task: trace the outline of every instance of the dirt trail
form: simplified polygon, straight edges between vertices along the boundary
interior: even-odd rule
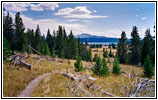
[[[46,73],[41,75],[40,75],[29,83],[25,89],[17,96],[20,97],[30,97],[34,91],[35,88],[40,82],[44,77],[51,75],[51,73]]]
[[[50,76],[52,73],[57,73],[59,70],[54,70],[54,71],[52,71],[51,73],[44,73],[44,74],[40,75],[38,77],[33,80],[26,86],[26,88],[19,94],[18,97],[31,97],[31,96],[34,91],[37,85],[37,87],[41,80],[46,77]],[[72,70],[72,68],[70,68],[69,70]],[[64,69],[60,71],[64,71]],[[66,71],[66,70],[65,71]]]

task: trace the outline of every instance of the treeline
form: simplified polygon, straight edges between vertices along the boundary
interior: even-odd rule
[[[72,30],[68,36],[64,27],[60,26],[59,26],[57,31],[54,30],[52,35],[50,31],[48,28],[47,34],[46,36],[42,35],[40,29],[39,25],[38,24],[36,30],[31,29],[27,29],[26,33],[25,30],[25,28],[21,17],[20,14],[20,12],[17,12],[15,16],[15,23],[13,23],[13,20],[9,13],[5,16],[3,18],[3,37],[4,39],[3,44],[5,49],[4,53],[5,58],[12,52],[13,55],[15,51],[20,52],[29,52],[36,53],[28,49],[28,44],[42,54],[54,57],[58,57],[72,59],[77,59],[75,58],[80,57],[84,60],[88,61],[92,61],[92,57],[91,50],[87,48],[88,42],[84,45],[84,44],[80,42],[80,38],[78,38],[78,40],[75,39],[73,33],[72,34]],[[11,52],[8,51],[10,50]]]
[[[152,63],[154,67],[155,61],[155,40],[153,36],[151,35],[150,30],[151,29],[147,29],[145,33],[145,37],[141,40],[139,36],[138,29],[135,25],[132,30],[131,35],[130,43],[128,45],[127,36],[126,38],[126,34],[123,30],[121,36],[121,38],[119,40],[117,50],[117,56],[121,64],[122,63],[126,63],[142,65],[143,67],[145,59],[148,55],[149,56],[152,62]]]

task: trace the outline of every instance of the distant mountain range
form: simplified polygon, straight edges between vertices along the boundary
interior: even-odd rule
[[[88,42],[118,42],[119,39],[117,38],[108,37],[102,36],[91,35],[86,33],[81,33],[83,34],[76,35],[75,37],[77,40],[80,36],[80,41],[82,42],[86,42],[84,41],[88,40]]]
[[[104,36],[100,36],[92,35],[85,33],[81,33],[83,34],[76,35],[75,38],[79,38],[77,37],[84,38],[107,38]]]

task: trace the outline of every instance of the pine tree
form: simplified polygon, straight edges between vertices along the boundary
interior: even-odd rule
[[[147,29],[145,33],[145,36],[143,40],[143,43],[141,55],[141,63],[144,64],[144,61],[148,54],[151,58],[152,56],[153,51],[154,53],[153,48],[154,48],[153,43],[153,39],[150,33],[150,29]]]
[[[61,57],[61,58],[65,58],[64,50],[62,48]]]
[[[104,49],[103,56],[104,57],[108,57],[107,49],[106,52]]]
[[[70,56],[72,59],[76,59],[77,55],[78,57],[78,52],[77,43],[75,39],[73,33],[72,35],[72,31],[71,30],[69,37],[69,42],[70,50],[69,48]]]
[[[120,68],[118,60],[117,61],[116,57],[113,64],[112,73],[119,75],[121,72],[120,73],[121,69],[122,68]]]
[[[78,39],[78,55],[82,57],[83,53],[82,55],[82,46],[80,42],[80,36]]]
[[[34,40],[33,47],[34,48],[38,51],[40,52],[41,50],[40,51],[41,45],[40,47],[41,41],[41,34],[40,29],[38,24],[37,27],[37,28],[35,32],[35,36]]]
[[[76,62],[74,64],[76,73],[77,72],[83,71],[83,68],[82,61],[81,57],[78,57]]]
[[[135,26],[134,26],[132,31],[131,34],[131,38],[132,36],[131,41],[131,46],[130,44],[131,52],[131,58],[132,64],[138,64],[140,62],[141,52],[141,45],[139,36],[137,27]]]
[[[69,42],[68,44],[69,40],[68,42],[68,37],[66,33],[65,28],[63,28],[63,46],[64,58],[69,58]]]
[[[56,48],[55,50],[56,46],[56,34],[54,29],[53,34],[53,39],[52,43],[53,41],[52,45],[53,45],[51,53],[52,55],[52,57],[56,57]]]
[[[97,53],[96,55],[95,53],[93,60],[94,61],[96,61],[98,57]]]
[[[87,52],[88,40],[86,40],[83,51],[83,60],[86,60],[87,58]]]
[[[95,73],[97,75],[101,75],[102,62],[101,61],[100,57],[98,57],[96,61],[95,65],[92,69],[93,73]]]
[[[58,29],[56,39],[56,52],[59,57],[61,57],[62,53],[63,43],[63,30],[62,26],[59,26]]]
[[[13,27],[14,27],[12,18],[9,13],[8,11],[7,16],[4,16],[3,27],[3,34],[5,38],[6,38],[10,45],[10,49],[13,51],[15,48],[15,35],[13,34],[14,30]]]
[[[112,51],[110,46],[110,50],[109,57],[113,57]]]
[[[11,54],[10,47],[9,49],[9,44],[6,38],[4,36],[3,38],[3,59],[7,60],[7,59]]]
[[[27,37],[26,35],[27,40],[27,44],[33,46],[34,37],[34,33],[33,29],[28,29],[26,33]]]
[[[86,61],[88,61],[92,62],[92,56],[91,49],[88,49],[86,53]]]
[[[128,58],[127,57],[127,50],[128,52],[127,44],[128,46],[127,41],[126,33],[123,31],[122,30],[121,38],[119,39],[117,51],[117,55],[120,62],[121,63],[126,63]]]
[[[52,57],[56,57],[56,52],[54,47],[53,46],[52,50],[51,54],[52,52]]]
[[[101,74],[104,78],[105,77],[109,74],[109,70],[107,66],[107,63],[104,57],[102,60],[102,63]]]
[[[50,51],[48,45],[46,41],[43,42],[44,46],[44,55],[48,55],[49,56],[50,55]]]
[[[51,56],[52,54],[53,42],[53,36],[51,34],[49,29],[48,28],[46,39],[46,41],[48,45],[50,52],[51,50]]]
[[[21,17],[20,14],[20,12],[17,12],[15,16],[15,26],[16,40],[15,39],[16,43],[16,49],[19,51],[25,51],[26,49],[26,39],[24,33],[25,28]]]
[[[148,54],[144,62],[144,76],[151,78],[154,74],[153,67],[152,69],[152,64],[150,58],[150,56]]]

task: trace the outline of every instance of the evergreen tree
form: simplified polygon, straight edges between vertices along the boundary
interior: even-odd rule
[[[86,60],[87,58],[87,52],[88,40],[86,40],[83,51],[83,60]]]
[[[11,55],[10,47],[9,49],[9,44],[6,38],[4,36],[3,38],[3,59],[7,60],[6,59]]]
[[[66,58],[69,58],[69,47],[68,38],[64,27],[63,29],[63,54],[65,55],[62,55]]]
[[[128,52],[127,44],[128,46],[127,41],[126,33],[123,31],[122,30],[121,38],[119,39],[117,51],[117,55],[120,62],[121,63],[126,63],[127,61],[127,50]]]
[[[108,57],[107,49],[106,52],[104,49],[103,56],[104,57]]]
[[[80,40],[80,36],[78,39],[78,55],[82,57],[82,50]]]
[[[113,57],[112,51],[110,46],[110,50],[109,57]]]
[[[82,61],[81,57],[78,57],[76,62],[74,64],[76,73],[77,72],[83,71],[83,68]]]
[[[117,61],[116,57],[113,64],[112,73],[119,75],[121,72],[120,73],[121,69],[122,68],[120,68],[118,60]]]
[[[150,58],[150,56],[148,54],[144,62],[144,76],[151,78],[154,74],[153,67],[152,69],[152,64]]]
[[[116,48],[114,43],[112,43],[112,48],[115,49]]]
[[[51,56],[52,54],[53,42],[53,36],[51,34],[49,29],[48,28],[46,39],[46,41],[48,45],[50,52],[51,50]]]
[[[7,16],[4,16],[3,27],[3,34],[5,38],[6,38],[10,45],[10,49],[13,51],[15,48],[15,43],[14,40],[15,42],[15,37],[13,33],[14,32],[13,25],[14,27],[12,18],[9,13],[8,11]]]
[[[103,52],[105,52],[105,48],[103,48]]]
[[[95,53],[93,60],[94,61],[96,61],[98,57],[97,53],[96,55]]]
[[[58,29],[56,39],[56,53],[57,53],[60,58],[62,54],[63,42],[63,31],[62,26],[59,26]]]
[[[143,40],[143,43],[141,57],[141,63],[144,64],[144,61],[148,54],[151,58],[152,56],[153,51],[154,53],[153,49],[154,47],[153,43],[153,39],[150,33],[150,29],[147,29],[145,33],[145,36]]]
[[[100,57],[98,57],[96,61],[95,65],[92,69],[93,73],[95,73],[97,75],[101,75],[102,62],[101,61]]]
[[[54,47],[53,46],[52,50],[51,54],[52,52],[52,57],[56,57],[56,52]]]
[[[26,33],[27,37],[26,36],[27,40],[27,44],[33,46],[34,36],[34,31],[32,29],[28,29]]]
[[[88,49],[86,53],[86,61],[88,61],[92,62],[92,56],[91,49]]]
[[[40,47],[41,41],[41,34],[40,29],[38,24],[37,27],[37,28],[35,32],[35,36],[34,40],[33,47],[34,48],[38,51],[40,52],[41,50],[40,51],[41,45]]]
[[[43,42],[44,48],[44,55],[48,55],[49,56],[50,55],[50,51],[48,45],[46,41]]]
[[[56,46],[56,37],[55,33],[56,34],[54,29],[53,34],[53,39],[52,43],[53,41],[52,45],[53,45],[51,53],[53,58],[54,57],[56,56],[56,48],[55,50]]]
[[[137,27],[135,26],[134,26],[132,31],[131,34],[131,38],[132,36],[131,41],[131,46],[130,44],[131,52],[131,58],[132,64],[138,64],[140,62],[141,52],[141,47],[140,40]]]
[[[72,31],[71,30],[69,37],[69,42],[70,50],[69,48],[70,56],[72,59],[76,59],[77,55],[78,57],[78,52],[77,43],[75,39],[73,33],[72,35]]]
[[[26,49],[26,39],[24,33],[25,28],[21,17],[20,14],[20,12],[17,12],[15,16],[15,26],[16,40],[15,38],[16,44],[16,49],[19,51],[25,51]]]
[[[62,48],[61,57],[61,58],[65,58],[64,54],[65,56],[64,51],[64,50]]]
[[[107,63],[104,57],[102,60],[102,62],[101,75],[105,77],[109,74],[109,70],[107,66]]]

